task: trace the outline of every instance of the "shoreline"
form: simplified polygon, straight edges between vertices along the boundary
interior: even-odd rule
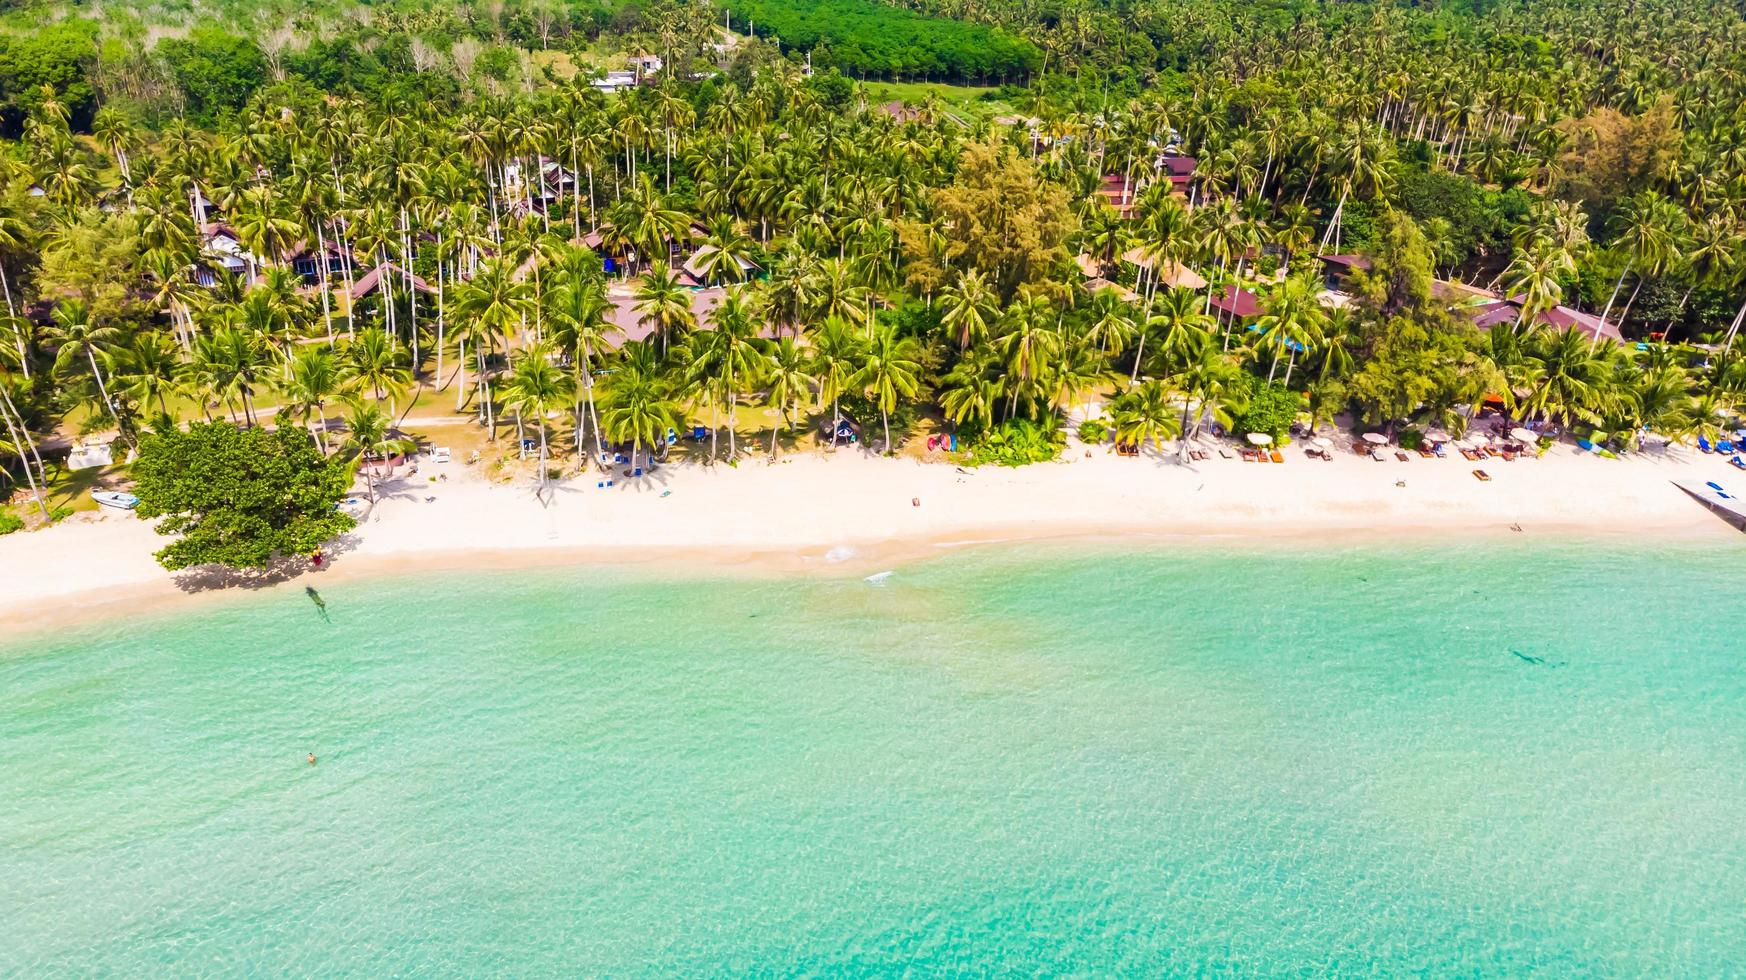
[[[330,567],[263,582],[213,587],[196,571],[173,577],[150,558],[164,539],[129,514],[102,511],[54,528],[0,538],[0,630],[26,634],[75,620],[190,608],[225,597],[409,573],[577,566],[660,566],[723,573],[856,575],[972,548],[1055,542],[1264,544],[1318,542],[1359,545],[1516,537],[1512,524],[1533,535],[1588,539],[1632,538],[1737,545],[1743,538],[1672,484],[1672,479],[1713,478],[1699,455],[1600,461],[1558,446],[1542,459],[1489,464],[1493,482],[1479,483],[1464,461],[1447,459],[1379,463],[1359,457],[1260,465],[1217,458],[1189,466],[1151,457],[1136,461],[1098,455],[1017,469],[960,470],[948,464],[837,453],[714,466],[670,465],[639,481],[600,490],[593,475],[554,484],[551,503],[542,507],[527,484],[492,484],[461,464],[427,465],[427,472],[389,482],[378,505],[339,546]]]

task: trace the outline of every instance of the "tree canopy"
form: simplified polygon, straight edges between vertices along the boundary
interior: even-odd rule
[[[291,427],[274,430],[244,429],[227,422],[195,422],[185,431],[174,428],[145,437],[133,470],[139,503],[135,513],[144,519],[157,519],[156,532],[178,538],[155,555],[169,571],[209,564],[255,570],[268,568],[276,558],[309,553],[355,526],[352,518],[336,509],[352,481],[346,465],[323,455],[304,431]]]

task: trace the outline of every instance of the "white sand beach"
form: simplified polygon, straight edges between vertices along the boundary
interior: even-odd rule
[[[1339,539],[1505,533],[1680,536],[1713,538],[1720,547],[1746,544],[1741,535],[1675,488],[1673,479],[1746,484],[1746,478],[1717,458],[1683,450],[1609,461],[1560,444],[1541,458],[1485,462],[1490,483],[1474,478],[1475,464],[1458,457],[1376,461],[1336,449],[1331,462],[1308,459],[1294,446],[1283,465],[1246,463],[1234,456],[1178,465],[1172,452],[1133,459],[1074,446],[1063,461],[1020,468],[959,469],[950,463],[874,457],[853,449],[710,466],[677,463],[603,490],[592,475],[556,484],[543,505],[527,482],[493,484],[463,463],[425,464],[417,475],[394,480],[322,576],[367,574],[412,568],[588,561],[679,561],[794,569],[851,569],[967,543],[1047,538],[1206,535],[1252,537],[1331,536]],[[79,515],[52,529],[0,537],[0,626],[63,621],[83,608],[209,593],[198,576],[171,576],[151,559],[162,542],[146,522],[123,512]]]

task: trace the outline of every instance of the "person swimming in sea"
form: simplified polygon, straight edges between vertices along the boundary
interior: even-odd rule
[[[320,615],[324,621],[330,621],[325,601],[315,589],[311,586],[306,586],[306,594],[316,606]]]
[[[307,757],[307,761],[309,765],[315,765],[317,762],[317,758],[314,753],[310,753]]]

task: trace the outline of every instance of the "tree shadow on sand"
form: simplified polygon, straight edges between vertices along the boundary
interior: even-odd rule
[[[173,575],[174,584],[183,592],[198,593],[221,589],[239,588],[253,590],[279,585],[307,575],[317,575],[329,568],[336,557],[355,550],[359,544],[355,535],[345,534],[325,544],[322,549],[324,560],[321,568],[314,568],[308,555],[282,555],[262,569],[235,569],[217,565],[206,565],[184,570]]]

